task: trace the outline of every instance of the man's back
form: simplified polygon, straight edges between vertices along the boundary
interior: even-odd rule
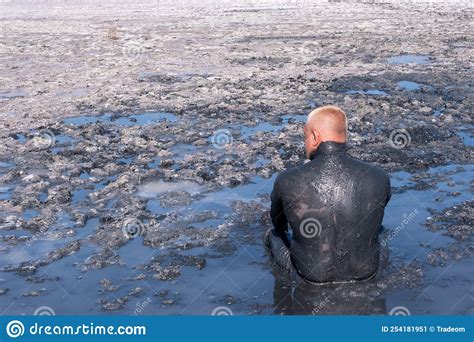
[[[272,196],[272,219],[277,233],[283,236],[288,222],[292,228],[293,238],[289,244],[292,262],[299,274],[304,278],[313,282],[349,281],[369,278],[376,273],[379,262],[379,235],[385,206],[390,196],[390,183],[387,174],[380,168],[350,157],[346,152],[344,143],[323,142],[311,156],[313,160],[300,167],[287,170],[277,178]]]

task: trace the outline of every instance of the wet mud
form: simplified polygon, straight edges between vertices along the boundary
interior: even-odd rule
[[[153,12],[153,3],[144,2],[133,12],[106,2],[97,10],[97,17],[80,22],[93,8],[71,4],[48,13],[44,8],[33,14],[10,4],[0,4],[8,50],[2,47],[0,81],[0,314],[32,314],[39,306],[48,306],[59,314],[211,314],[216,307],[227,307],[235,314],[387,314],[401,305],[413,314],[473,314],[472,166],[472,80],[469,76],[468,37],[472,6],[442,4],[328,2],[318,7],[299,1],[291,5],[274,1],[264,4],[175,3],[174,11],[165,6]],[[382,243],[390,255],[376,278],[365,283],[314,287],[296,283],[272,264],[262,245],[264,232],[271,227],[269,216],[269,195],[277,173],[304,161],[302,125],[310,109],[332,102],[347,110],[350,125],[349,150],[351,155],[378,165],[390,173],[393,196],[386,210]],[[323,23],[328,14],[341,19],[339,27]],[[79,21],[74,33],[67,25]],[[59,39],[49,32],[55,26]],[[302,19],[312,13],[312,21]]]

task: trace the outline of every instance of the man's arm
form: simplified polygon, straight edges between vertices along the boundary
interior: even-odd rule
[[[273,190],[271,194],[271,209],[270,213],[271,219],[275,229],[275,231],[285,242],[287,239],[287,235],[286,233],[288,229],[288,222],[284,210],[284,208],[280,193],[279,194],[278,177],[275,181]]]
[[[386,206],[391,198],[391,184],[390,179],[387,174],[386,186],[387,188],[387,193],[385,206]]]
[[[390,179],[387,174],[385,183],[386,189],[386,195],[384,199],[380,203],[382,210],[384,210],[391,198],[391,184]],[[379,233],[382,234],[385,230],[385,228],[382,223],[380,229]]]

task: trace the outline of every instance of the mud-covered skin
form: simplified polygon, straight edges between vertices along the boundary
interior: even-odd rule
[[[305,279],[314,283],[360,280],[368,278],[375,274],[379,265],[379,235],[385,207],[390,198],[390,182],[388,176],[382,169],[351,157],[346,153],[346,144],[328,141],[320,144],[317,149],[311,153],[309,162],[301,166],[285,170],[276,179],[271,197],[271,215],[276,233],[283,238],[287,236],[288,224],[292,229],[292,239],[288,241],[292,261],[298,273]]]

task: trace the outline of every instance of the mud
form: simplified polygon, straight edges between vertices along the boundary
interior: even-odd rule
[[[404,306],[414,314],[472,314],[472,183],[472,96],[468,39],[473,9],[461,2],[324,3],[320,4],[271,2],[181,2],[119,6],[107,1],[98,6],[68,2],[58,6],[0,4],[4,43],[0,47],[0,128],[0,314],[34,313],[35,308],[46,304],[59,314],[210,314],[216,306],[228,306],[234,314],[332,314],[336,313],[387,314],[393,307]],[[390,262],[372,283],[311,290],[293,282],[273,267],[262,247],[263,233],[271,226],[268,215],[269,195],[277,172],[304,161],[301,125],[310,108],[329,103],[338,104],[348,112],[350,128],[350,154],[391,171],[393,197],[383,222],[387,230],[386,243],[390,248]],[[340,25],[331,25],[326,18],[338,18]]]

